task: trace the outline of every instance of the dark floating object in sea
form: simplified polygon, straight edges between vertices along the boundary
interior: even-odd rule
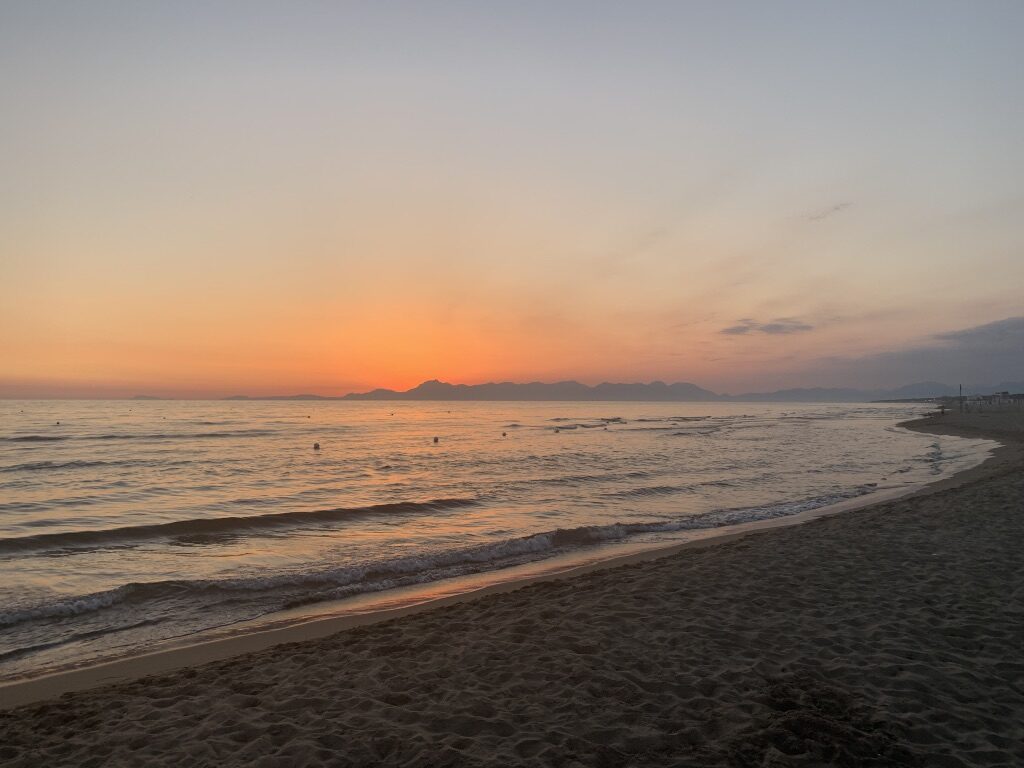
[[[433,443],[435,444],[439,443],[439,437],[435,436],[434,438],[433,436]]]
[[[502,437],[506,437],[507,432],[502,432]]]
[[[319,442],[315,442],[313,446],[313,448],[315,451],[319,451],[320,450],[320,446]]]

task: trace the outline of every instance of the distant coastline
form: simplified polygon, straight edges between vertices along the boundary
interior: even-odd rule
[[[574,402],[602,401],[641,402],[851,402],[927,402],[937,398],[956,396],[958,387],[937,382],[920,382],[892,389],[867,390],[848,388],[798,388],[733,395],[715,393],[690,382],[606,383],[590,386],[576,381],[515,383],[506,382],[472,385],[447,383],[434,379],[404,391],[379,388],[367,392],[333,396],[306,394],[267,396],[234,395],[224,399],[230,401],[495,401],[551,401]],[[1002,391],[1024,391],[1024,382],[1004,382],[997,385],[971,385],[970,393],[986,395]]]

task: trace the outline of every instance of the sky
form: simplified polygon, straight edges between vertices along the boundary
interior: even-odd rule
[[[1024,115],[1024,4],[1017,2],[515,2],[62,2],[5,0],[0,15],[0,396],[251,395],[409,387],[431,377],[464,384],[496,380],[686,381],[730,393],[795,386],[891,386],[929,379],[994,383],[1024,378]]]

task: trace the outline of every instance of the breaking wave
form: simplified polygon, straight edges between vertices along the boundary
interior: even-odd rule
[[[435,512],[474,505],[479,500],[468,498],[434,499],[426,502],[400,502],[357,507],[345,507],[310,511],[271,513],[262,515],[203,518],[148,525],[128,526],[107,529],[71,531],[0,539],[0,553],[5,554],[34,550],[85,546],[94,547],[155,538],[199,536],[242,533],[268,529],[334,522],[351,518],[378,515],[393,515]]]
[[[73,460],[64,462],[56,461],[46,461],[30,462],[0,467],[0,472],[38,471],[47,470],[74,469],[104,466],[127,466],[146,463],[146,462],[132,460],[116,461],[92,460]]]
[[[13,442],[45,442],[74,440],[78,441],[93,440],[113,441],[118,440],[186,440],[216,438],[229,438],[265,436],[274,434],[274,430],[254,429],[245,430],[217,431],[192,433],[122,433],[100,434],[66,435],[18,435],[6,437],[0,437],[0,441]]]

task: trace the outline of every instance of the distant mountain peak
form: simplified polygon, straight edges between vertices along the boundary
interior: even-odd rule
[[[480,401],[591,401],[611,400],[638,401],[716,400],[719,396],[694,384],[682,382],[670,385],[660,381],[646,383],[616,383],[604,382],[595,386],[589,386],[574,380],[561,381],[552,383],[532,382],[523,384],[511,382],[492,382],[476,385],[452,384],[435,379],[431,379],[403,392],[384,389],[346,395],[344,399],[357,400],[457,400]]]

